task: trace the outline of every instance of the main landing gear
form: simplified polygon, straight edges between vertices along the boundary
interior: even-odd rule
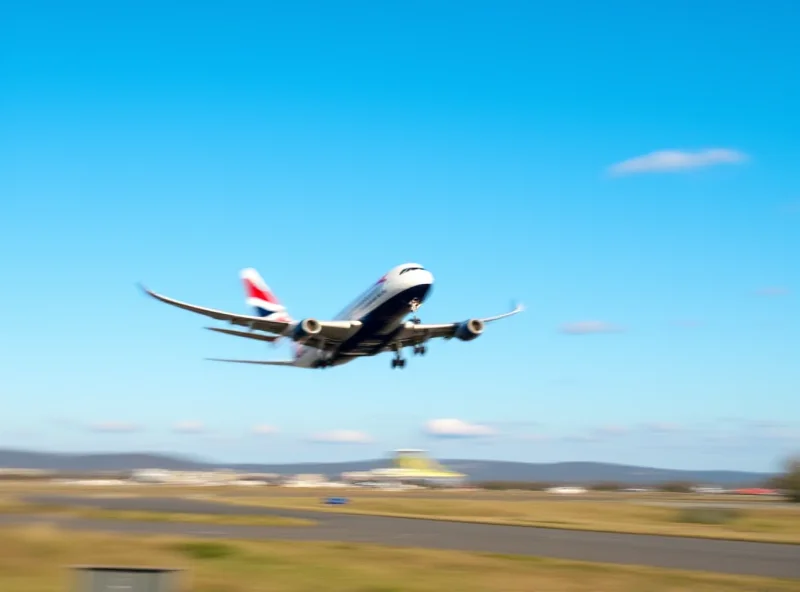
[[[394,368],[404,368],[406,364],[406,360],[402,357],[400,349],[396,349],[395,352],[395,356],[391,362],[391,366],[394,370]],[[423,344],[418,344],[413,346],[413,355],[424,355],[427,351],[427,347]]]
[[[402,356],[401,352],[402,348],[398,347],[394,348],[395,355],[391,362],[391,368],[404,368],[406,364],[406,360]]]

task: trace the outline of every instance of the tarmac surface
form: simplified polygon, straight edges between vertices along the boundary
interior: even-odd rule
[[[519,526],[509,526],[373,516],[239,506],[215,502],[182,498],[128,497],[111,498],[52,495],[37,495],[24,498],[31,503],[78,506],[111,510],[131,510],[155,512],[175,512],[226,515],[269,515],[305,518],[317,521],[318,525],[310,527],[275,527],[163,522],[120,521],[62,517],[57,519],[33,516],[0,516],[0,524],[56,520],[65,528],[77,530],[96,530],[140,534],[166,534],[222,538],[338,541],[535,556],[619,564],[629,564],[737,574],[800,579],[800,545],[729,541],[697,538],[607,533]]]
[[[765,496],[760,499],[741,500],[741,496],[731,494],[726,501],[722,501],[720,495],[710,496],[706,499],[696,496],[689,500],[681,500],[678,493],[675,499],[665,499],[660,496],[651,497],[646,494],[633,495],[624,493],[616,494],[590,492],[574,494],[562,494],[535,492],[503,492],[478,490],[453,492],[443,491],[430,492],[426,491],[412,491],[408,492],[387,490],[383,491],[362,490],[357,493],[359,497],[379,499],[387,497],[411,499],[449,499],[495,501],[518,501],[579,502],[626,503],[670,507],[695,507],[709,505],[720,507],[751,509],[791,509],[800,511],[799,505],[784,501],[778,496]],[[280,497],[307,497],[315,495],[307,488],[281,488]],[[253,491],[226,491],[225,497],[246,499],[253,496]],[[352,495],[352,490],[326,490],[323,496]],[[262,490],[258,496],[265,495]]]

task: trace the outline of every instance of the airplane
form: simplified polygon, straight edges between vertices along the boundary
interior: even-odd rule
[[[156,293],[140,285],[145,293],[161,302],[234,325],[247,327],[248,331],[208,327],[212,331],[275,344],[282,339],[291,339],[294,351],[293,359],[275,361],[208,358],[213,361],[318,369],[343,365],[363,356],[373,356],[386,351],[394,351],[391,368],[405,368],[406,362],[401,350],[412,346],[414,355],[425,355],[429,339],[472,341],[481,335],[486,324],[521,312],[524,308],[519,304],[508,312],[496,316],[439,324],[422,324],[416,313],[432,291],[433,274],[417,263],[407,263],[393,267],[359,297],[332,320],[319,320],[315,318],[294,319],[254,268],[245,268],[239,272],[245,291],[245,303],[254,310],[255,315],[242,315],[185,303]],[[409,313],[413,314],[412,320],[404,320]],[[272,335],[267,335],[253,331],[262,331]]]

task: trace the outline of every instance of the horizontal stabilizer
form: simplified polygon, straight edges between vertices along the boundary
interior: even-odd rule
[[[205,327],[206,329],[217,332],[235,336],[238,336],[250,339],[259,340],[272,343],[281,338],[277,336],[272,336],[255,333],[244,331],[239,331],[235,330],[211,327]]]
[[[207,360],[212,361],[226,362],[235,363],[256,364],[263,365],[286,366],[294,366],[295,362],[292,360],[268,361],[250,360],[225,359],[207,358]]]

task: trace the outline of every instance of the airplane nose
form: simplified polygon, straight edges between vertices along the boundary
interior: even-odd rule
[[[420,274],[419,279],[420,283],[432,284],[434,280],[432,273],[426,270],[420,270],[418,273]]]

